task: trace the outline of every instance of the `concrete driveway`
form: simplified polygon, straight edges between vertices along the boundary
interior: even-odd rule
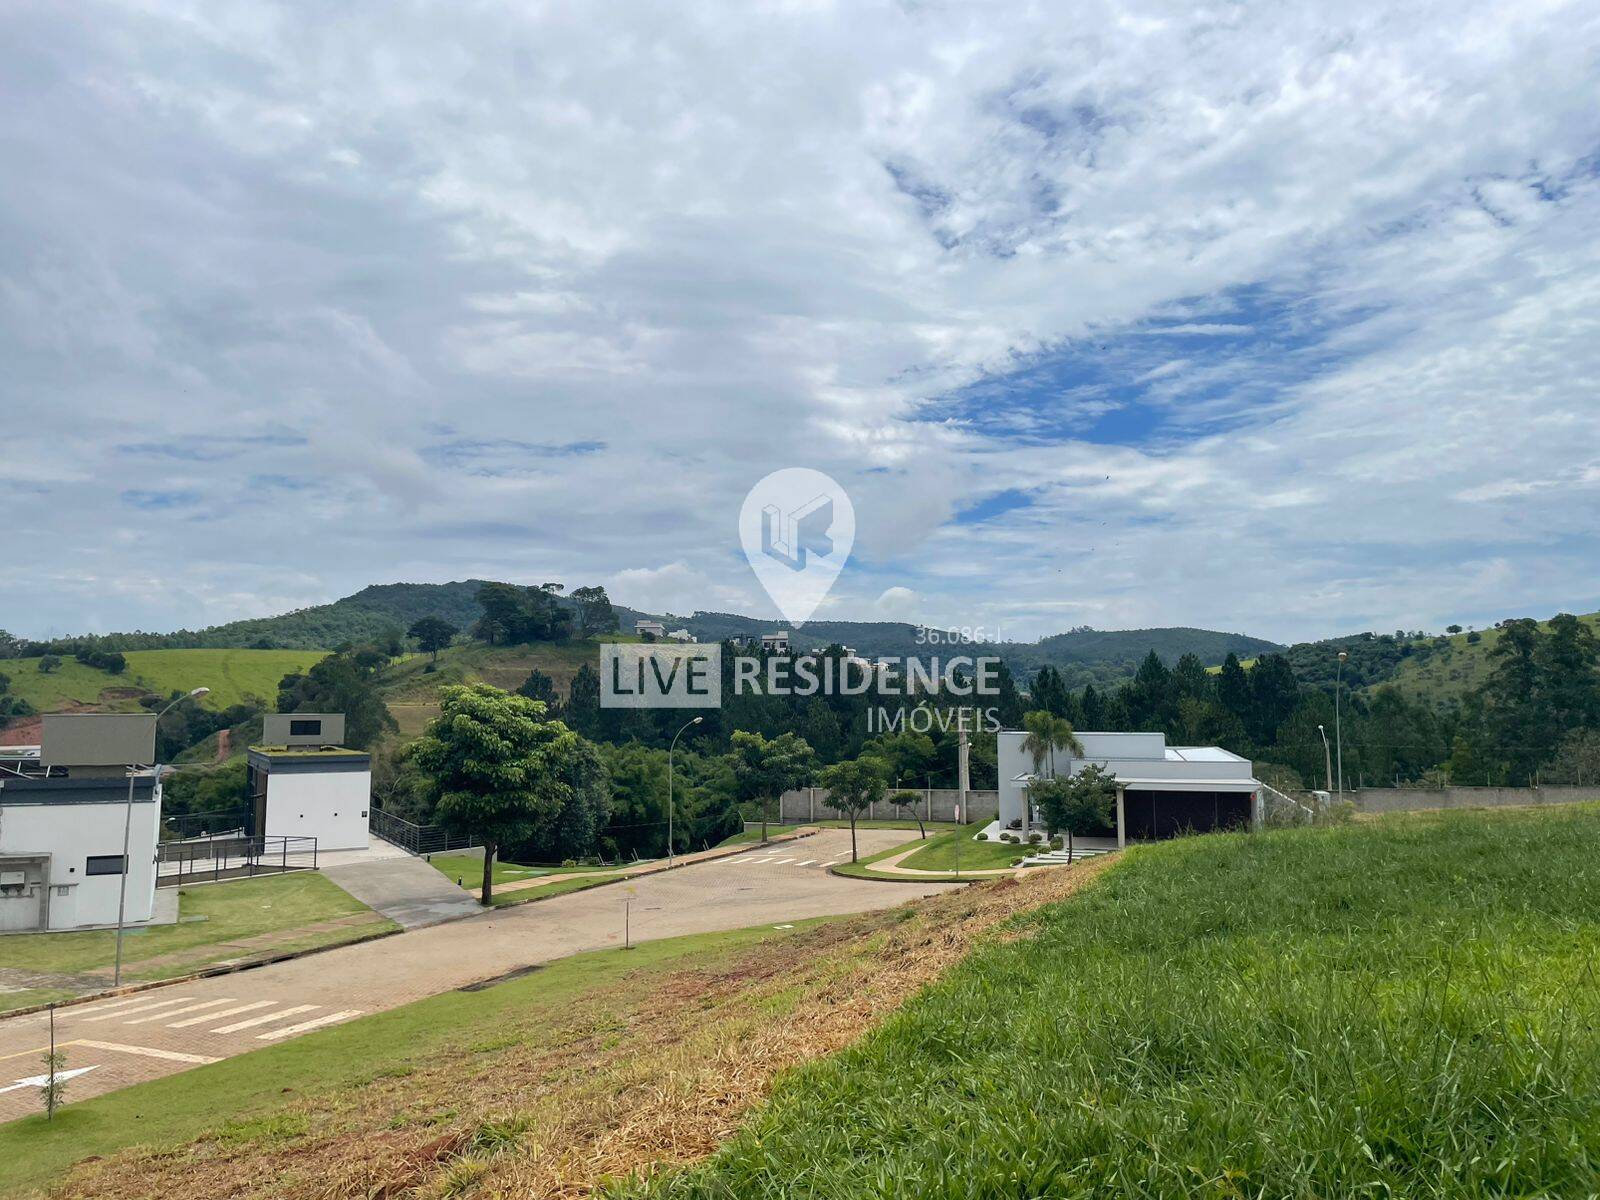
[[[232,1056],[530,965],[623,943],[624,901],[630,905],[632,939],[640,941],[885,908],[961,885],[881,883],[829,875],[826,865],[849,858],[849,830],[826,830],[814,836],[596,889],[500,910],[256,969],[57,1010],[57,1037],[71,1068],[96,1068],[72,1080],[71,1098],[80,1099]],[[47,1017],[42,1013],[0,1020],[0,1122],[38,1111],[37,1087],[15,1083],[38,1074]],[[857,835],[863,856],[908,840],[906,831],[864,830]]]

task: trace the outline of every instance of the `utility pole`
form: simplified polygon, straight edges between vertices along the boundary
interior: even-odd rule
[[[966,713],[964,709],[959,715],[958,722],[958,799],[955,812],[956,826],[954,847],[955,873],[959,879],[960,873],[959,850],[964,836],[963,815],[967,805],[970,782],[970,751],[966,721]]]
[[[1319,724],[1317,728],[1324,744],[1326,784],[1327,790],[1331,795],[1333,791],[1333,770],[1330,743],[1326,736],[1325,726]]]
[[[1338,666],[1336,670],[1336,747],[1338,771],[1338,790],[1341,801],[1343,796],[1342,743],[1341,700],[1342,696],[1342,669],[1348,657],[1348,651],[1341,650],[1338,654]]]

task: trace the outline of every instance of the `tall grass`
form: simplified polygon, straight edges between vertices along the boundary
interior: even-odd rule
[[[853,1050],[791,1075],[736,1140],[700,1169],[622,1187],[626,1194],[672,1197],[1325,1197],[1591,1196],[1600,1191],[1600,865],[1600,808],[1508,814],[1451,814],[1340,828],[1206,836],[1138,850],[1087,894],[1031,916],[1025,938],[988,947]]]

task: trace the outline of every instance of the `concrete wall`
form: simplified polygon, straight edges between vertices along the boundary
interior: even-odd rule
[[[1434,809],[1542,805],[1600,801],[1600,786],[1577,786],[1557,785],[1538,788],[1458,787],[1423,789],[1363,788],[1350,793],[1358,810],[1369,813],[1401,812]]]
[[[844,819],[845,815],[828,807],[828,791],[824,787],[789,791],[781,797],[777,808],[779,820],[784,823],[802,823],[815,820]],[[957,789],[901,789],[914,792],[922,798],[916,812],[925,820],[952,821],[961,795]],[[999,794],[993,790],[972,789],[967,792],[967,810],[963,814],[963,823],[986,823],[996,817]],[[885,802],[873,805],[868,813],[862,814],[863,819],[898,819],[911,817],[908,812]]]
[[[48,887],[44,908],[48,930],[60,930],[116,924],[121,880],[120,874],[88,875],[87,860],[91,857],[122,855],[127,786],[122,780],[12,780],[0,794],[0,860],[47,859]],[[153,916],[156,878],[154,860],[160,813],[159,790],[153,796],[149,780],[136,780],[129,843],[126,914],[128,922],[146,922]],[[4,928],[36,928],[40,910],[34,897],[18,895],[0,900],[16,916],[0,918]]]
[[[317,771],[271,771],[267,777],[265,833],[268,837],[289,836],[318,838],[317,851],[367,848],[369,840],[370,769]]]

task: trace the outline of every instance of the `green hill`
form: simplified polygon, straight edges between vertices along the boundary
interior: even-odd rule
[[[287,674],[306,669],[325,655],[323,650],[169,649],[127,651],[127,670],[114,675],[63,657],[59,669],[46,673],[38,671],[39,658],[5,659],[0,667],[11,679],[10,694],[22,697],[42,713],[81,708],[137,711],[139,697],[151,694],[165,695],[206,685],[212,691],[199,702],[213,709],[227,708],[252,696],[269,705],[275,700],[279,681]]]
[[[1458,701],[1470,691],[1482,685],[1493,667],[1492,654],[1501,636],[1497,629],[1481,631],[1480,639],[1473,643],[1466,633],[1425,641],[1416,652],[1401,661],[1389,680],[1411,699],[1425,698],[1437,703]],[[1579,616],[1581,621],[1600,635],[1600,612]],[[1545,629],[1549,622],[1541,622]]]

